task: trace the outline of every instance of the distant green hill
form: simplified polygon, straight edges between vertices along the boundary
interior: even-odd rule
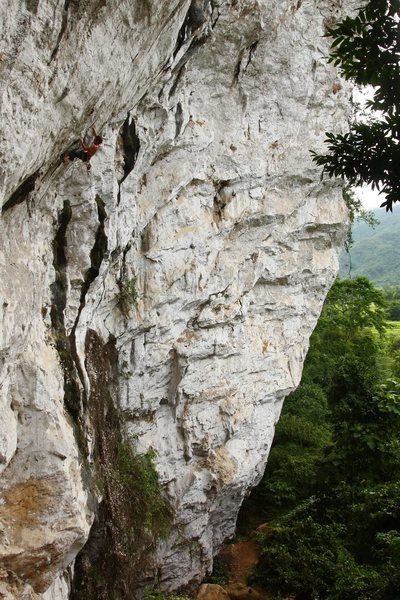
[[[395,206],[393,213],[386,213],[384,209],[374,209],[374,214],[380,223],[373,228],[358,220],[353,226],[353,235],[354,243],[350,251],[351,259],[351,277],[362,275],[368,277],[375,285],[380,286],[392,285],[400,286],[400,207]],[[340,277],[349,278],[349,256],[343,251],[340,261]]]

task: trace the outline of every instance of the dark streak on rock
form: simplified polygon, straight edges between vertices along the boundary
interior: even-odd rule
[[[244,51],[243,49],[239,52],[239,56],[234,69],[233,81],[234,83],[238,83],[241,70],[242,63]]]
[[[35,15],[37,15],[39,0],[25,0],[26,6],[28,11]]]
[[[126,120],[124,122],[119,134],[119,137],[122,143],[122,148],[124,160],[123,167],[123,175],[119,183],[117,203],[119,205],[121,197],[121,185],[132,171],[136,163],[140,148],[140,140],[137,134],[135,121],[133,119],[128,113]]]
[[[79,311],[79,315],[84,306],[86,295],[90,287],[91,283],[95,280],[99,273],[101,265],[108,248],[108,239],[105,233],[105,229],[104,224],[107,217],[107,214],[105,210],[105,202],[98,196],[96,196],[96,201],[98,212],[99,225],[95,237],[95,242],[90,253],[91,266],[86,273],[84,283],[82,287],[80,300],[81,304]]]
[[[249,65],[250,64],[251,64],[253,56],[255,52],[259,42],[259,40],[254,41],[249,47],[245,48],[248,50],[248,57],[247,62],[245,66],[244,71],[246,71]]]
[[[68,23],[68,18],[69,8],[72,0],[65,0],[63,10],[61,25],[60,31],[57,39],[56,44],[51,54],[49,64],[52,62],[58,53],[60,45],[65,33]]]
[[[213,218],[214,222],[218,225],[223,219],[223,211],[227,203],[221,198],[220,192],[225,188],[232,184],[231,180],[220,180],[216,187],[216,192],[214,196],[213,203]]]
[[[176,106],[175,119],[176,126],[175,131],[175,137],[176,139],[179,135],[181,131],[183,122],[183,112],[182,105],[179,101]]]
[[[182,76],[186,69],[185,64],[182,64],[179,68],[178,70],[175,70],[176,74],[174,80],[174,81],[171,87],[168,95],[168,99],[171,99],[175,92],[179,82],[181,80]]]
[[[124,154],[125,159],[124,164],[124,175],[121,183],[123,182],[134,168],[140,149],[140,141],[136,131],[135,121],[128,115],[122,127],[121,135],[123,140]]]
[[[24,180],[22,184],[15,191],[5,203],[2,208],[2,215],[11,208],[23,202],[28,199],[30,194],[34,190],[36,182],[40,174],[40,170],[37,171]]]
[[[174,59],[178,53],[188,39],[209,20],[211,13],[210,0],[192,0],[191,4],[180,29],[178,33],[177,39],[173,53]],[[181,61],[179,61],[178,68],[185,64],[192,54],[205,40],[208,36],[207,31],[200,37],[194,37]]]

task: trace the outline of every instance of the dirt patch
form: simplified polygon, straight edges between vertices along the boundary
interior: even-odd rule
[[[248,576],[257,563],[259,558],[257,546],[253,540],[244,540],[233,544],[226,545],[220,553],[220,557],[228,567],[231,574],[230,583],[241,583],[246,585]]]
[[[218,556],[218,560],[224,567],[229,576],[229,581],[223,586],[224,590],[228,593],[230,600],[245,600],[249,599],[256,600],[271,600],[271,596],[267,594],[261,589],[248,585],[248,579],[259,560],[259,551],[256,543],[252,538],[239,541],[233,544],[228,544],[224,546]]]

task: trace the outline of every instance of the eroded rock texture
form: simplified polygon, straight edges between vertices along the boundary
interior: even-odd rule
[[[10,0],[0,5],[0,190],[3,207],[0,229],[1,326],[0,333],[0,494],[0,592],[4,598],[64,599],[69,596],[74,559],[88,538],[102,495],[96,480],[96,447],[106,436],[96,416],[112,404],[139,453],[154,448],[160,479],[176,515],[170,536],[148,555],[142,579],[166,589],[175,589],[204,576],[220,543],[234,531],[236,515],[245,493],[262,475],[283,398],[298,384],[308,341],[327,291],[337,271],[337,253],[344,234],[346,215],[338,185],[322,180],[311,160],[309,149],[321,150],[324,131],[345,127],[348,97],[333,68],[326,64],[327,44],[323,29],[350,8],[351,0],[81,0]],[[70,164],[59,158],[81,137],[89,135],[92,125],[105,136],[103,146],[93,159],[90,172],[79,159]],[[139,580],[127,597],[135,597],[144,582]]]

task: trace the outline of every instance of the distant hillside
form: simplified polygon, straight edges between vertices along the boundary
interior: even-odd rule
[[[378,286],[393,285],[400,285],[400,207],[395,206],[393,213],[386,213],[384,209],[374,209],[374,215],[381,222],[373,228],[362,222],[356,222],[353,227],[353,235],[354,243],[351,249],[351,276],[363,275],[367,277]],[[340,262],[340,277],[345,278],[349,277],[349,256],[343,251]]]

